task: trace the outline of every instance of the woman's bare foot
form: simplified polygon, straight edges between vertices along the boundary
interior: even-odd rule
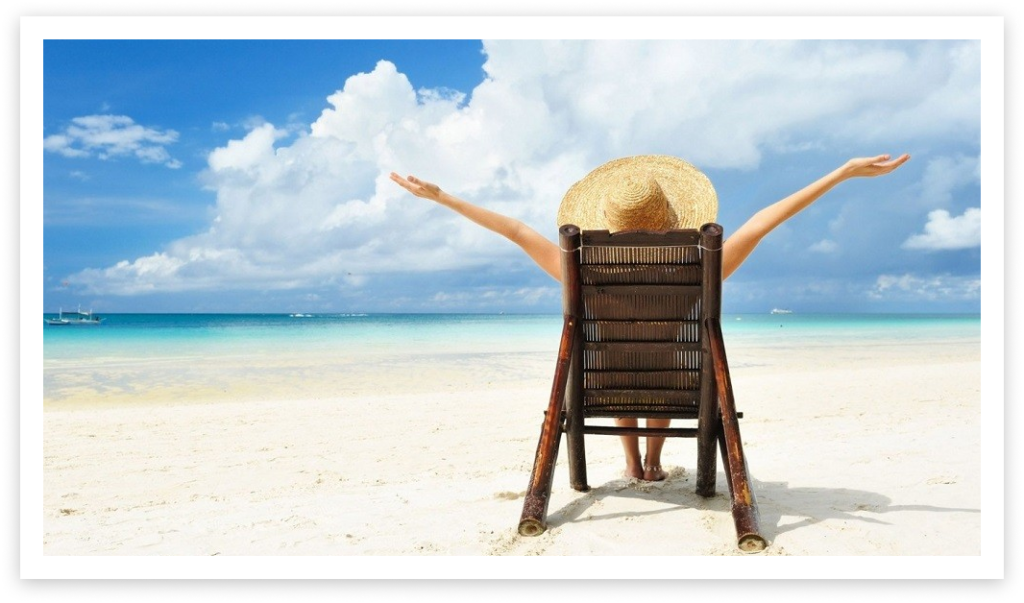
[[[642,478],[646,481],[664,481],[667,477],[667,472],[665,472],[659,464],[648,464],[645,458]]]
[[[623,477],[627,479],[633,478],[641,480],[646,479],[644,467],[638,463],[634,465],[627,463],[627,468],[623,472]]]

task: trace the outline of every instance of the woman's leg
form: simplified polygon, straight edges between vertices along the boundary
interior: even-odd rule
[[[620,436],[626,459],[626,468],[624,476],[639,479],[644,479],[644,469],[640,454],[638,436]],[[632,418],[617,418],[614,423],[620,427],[637,427],[637,420]]]
[[[667,478],[667,473],[661,468],[661,452],[665,441],[665,437],[646,437],[646,454],[643,464],[643,479],[650,481],[661,481]],[[647,419],[646,423],[648,428],[667,428],[670,424],[670,419]]]

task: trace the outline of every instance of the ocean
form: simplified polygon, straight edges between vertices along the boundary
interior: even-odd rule
[[[282,349],[296,349],[317,352],[348,350],[362,353],[421,350],[473,352],[496,348],[499,337],[504,339],[500,347],[514,349],[538,338],[553,337],[557,340],[561,327],[561,316],[514,315],[396,314],[331,313],[327,314],[110,314],[97,326],[44,326],[44,355],[46,359],[79,358],[98,355],[135,357],[156,355],[208,353],[214,355],[244,351],[255,355],[279,353]]]
[[[563,322],[559,315],[383,314],[108,314],[98,326],[43,326],[44,399],[48,401],[128,400],[143,397],[267,396],[291,392],[311,396],[371,390],[392,391],[416,389],[406,376],[425,373],[423,378],[440,378],[453,387],[480,382],[497,386],[525,379],[549,380]],[[734,367],[743,367],[742,348],[761,349],[825,348],[838,345],[958,343],[980,344],[981,315],[789,314],[762,314],[723,315],[723,330]]]
[[[101,326],[56,327],[44,325],[44,356],[48,359],[102,355],[124,355],[132,357],[203,350],[213,353],[242,346],[257,351],[279,345],[321,347],[352,346],[359,349],[379,351],[422,346],[439,349],[487,349],[507,346],[514,348],[537,338],[558,339],[563,317],[555,315],[410,314],[325,313],[321,314],[104,314]],[[766,314],[722,315],[723,331],[728,340],[765,341],[782,339],[786,343],[847,338],[925,339],[929,338],[976,337],[980,335],[980,314]],[[57,316],[47,313],[43,319]]]

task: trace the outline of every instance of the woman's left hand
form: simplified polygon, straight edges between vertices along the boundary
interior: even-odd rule
[[[885,154],[873,157],[850,159],[842,168],[845,176],[849,178],[856,177],[874,177],[887,174],[898,168],[910,158],[909,154],[904,154],[895,159],[891,159],[891,155]]]

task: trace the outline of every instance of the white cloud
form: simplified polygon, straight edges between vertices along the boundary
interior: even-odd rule
[[[846,84],[867,89],[851,98],[862,100],[873,97],[875,105],[851,106],[852,112],[835,122],[839,133],[852,139],[890,144],[894,140],[910,138],[939,139],[948,137],[976,144],[981,114],[980,73],[980,43],[974,42],[950,44],[936,42],[906,46],[898,51],[883,43],[875,53],[864,53],[864,58],[852,57],[845,60],[841,57],[831,70]],[[856,66],[865,68],[859,74],[847,70]],[[836,101],[845,104],[841,97]]]
[[[150,256],[139,258],[132,262],[126,260],[106,269],[88,269],[76,275],[74,282],[85,285],[88,289],[96,289],[119,295],[129,295],[154,292],[159,288],[166,291],[168,284],[175,282],[174,277],[185,261],[179,258],[169,257],[162,252]]]
[[[980,277],[970,277],[946,275],[937,275],[919,276],[912,274],[893,275],[884,274],[877,277],[875,285],[869,293],[870,297],[876,299],[940,300],[974,300],[980,297],[981,282]]]
[[[75,158],[96,156],[102,160],[125,156],[134,156],[144,163],[161,163],[173,169],[181,167],[181,162],[171,157],[164,147],[177,141],[178,133],[173,130],[162,131],[156,128],[144,127],[135,123],[129,116],[107,115],[92,115],[73,118],[63,133],[47,136],[44,140],[44,150]]]
[[[980,208],[968,208],[961,216],[952,217],[948,211],[940,209],[928,213],[928,221],[924,227],[924,233],[911,236],[902,245],[906,249],[942,250],[966,249],[981,246],[981,225]]]
[[[434,294],[431,299],[432,305],[439,308],[490,308],[499,307],[503,304],[531,306],[537,306],[544,302],[560,299],[562,294],[560,286],[545,287],[480,288],[467,291],[459,291],[451,292],[441,291]]]
[[[72,146],[75,142],[72,137],[65,135],[50,135],[44,139],[44,150],[51,152],[56,152],[67,157],[88,157],[90,153],[81,149],[77,149]]]
[[[953,200],[953,194],[959,189],[968,185],[978,185],[980,181],[980,156],[970,157],[959,155],[954,157],[942,156],[931,159],[926,166],[921,183],[921,201],[925,206],[942,208],[950,205]]]
[[[247,134],[211,152],[202,182],[217,195],[216,218],[206,231],[170,244],[160,253],[175,269],[141,274],[137,261],[75,276],[96,292],[129,291],[131,278],[168,290],[225,286],[284,288],[324,282],[336,275],[460,269],[523,259],[514,245],[427,201],[410,196],[386,177],[392,170],[433,180],[450,192],[524,221],[553,239],[556,207],[568,186],[598,164],[618,156],[650,152],[683,155],[704,169],[754,169],[765,152],[892,141],[894,132],[905,138],[907,120],[951,121],[976,134],[977,58],[976,43],[655,41],[486,41],[485,80],[467,95],[458,91],[417,89],[395,65],[383,60],[371,72],[349,76],[342,88],[327,98],[328,107],[302,133],[254,120]],[[74,154],[128,148],[108,143],[93,147],[59,138],[67,133],[46,139],[49,150]],[[825,239],[814,250],[828,253],[836,243]],[[926,138],[946,126],[912,130]],[[162,157],[154,148],[141,155],[150,161]],[[101,131],[113,133],[128,129],[128,123]]]
[[[824,239],[812,245],[808,249],[813,252],[826,254],[833,253],[838,250],[839,246],[835,241],[828,239]]]

